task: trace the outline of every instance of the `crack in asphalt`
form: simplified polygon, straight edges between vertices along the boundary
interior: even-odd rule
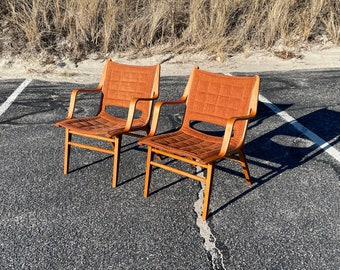
[[[226,270],[223,260],[223,255],[221,251],[216,247],[216,238],[211,231],[209,224],[205,221],[203,221],[201,217],[201,213],[203,201],[204,194],[205,184],[201,182],[201,189],[199,193],[198,194],[198,199],[194,204],[194,208],[197,215],[196,225],[197,225],[200,231],[200,235],[204,240],[204,248],[207,250],[211,257],[211,261],[213,269],[216,270]],[[202,172],[201,168],[197,167],[197,171],[201,171],[196,175],[200,175],[203,176],[203,172]]]

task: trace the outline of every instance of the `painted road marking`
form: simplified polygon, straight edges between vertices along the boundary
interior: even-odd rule
[[[201,209],[203,202],[203,196],[204,192],[205,184],[201,182],[201,189],[199,193],[198,200],[195,202],[194,207],[197,217],[196,224],[200,230],[200,234],[204,241],[204,245],[205,249],[209,252],[212,258],[213,269],[226,269],[224,265],[223,256],[222,252],[216,247],[216,237],[212,233],[210,227],[206,221],[202,221],[201,216]],[[265,105],[271,109],[274,113],[278,115],[295,128],[302,133],[335,159],[340,162],[340,152],[333,147],[313,132],[304,126],[286,112],[281,110],[267,99],[261,95],[259,95],[259,100]],[[199,174],[203,174],[200,167],[195,168]]]
[[[1,106],[0,109],[0,116],[6,111],[15,100],[22,91],[29,85],[32,80],[33,79],[26,79],[7,99]]]
[[[299,131],[312,141],[322,149],[334,158],[339,162],[340,162],[340,152],[337,150],[327,142],[310,130],[297,121],[296,119],[290,116],[287,112],[280,110],[276,105],[272,103],[267,99],[264,96],[260,95],[259,98],[260,101],[274,112]]]

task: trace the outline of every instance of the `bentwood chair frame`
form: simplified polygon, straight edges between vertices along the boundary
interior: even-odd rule
[[[202,219],[207,220],[210,196],[215,164],[218,160],[225,158],[231,159],[241,163],[246,181],[250,186],[251,180],[244,150],[244,142],[249,119],[253,118],[257,111],[260,77],[256,76],[249,77],[243,76],[231,76],[204,71],[194,67],[183,94],[178,101],[159,101],[155,105],[151,129],[147,136],[139,140],[139,145],[146,145],[148,149],[147,154],[144,190],[144,197],[149,196],[149,190],[152,166],[158,167],[181,175],[205,183],[205,191],[202,212]],[[166,104],[182,104],[185,103],[185,111],[181,127],[177,130],[155,135],[159,119],[161,107]],[[194,173],[177,168],[169,163],[165,163],[154,158],[155,153],[157,157],[165,157],[187,163],[205,170],[205,175]],[[218,136],[203,132],[194,128],[193,122],[211,123],[222,127],[223,136]]]
[[[160,73],[160,64],[149,66],[139,66],[116,63],[111,60],[107,60],[105,64],[100,82],[96,89],[74,89],[71,93],[69,108],[67,118],[57,122],[56,127],[65,127],[64,175],[69,172],[69,165],[70,147],[73,146],[105,153],[113,155],[112,187],[116,187],[118,175],[122,135],[142,137],[140,133],[135,131],[143,131],[147,134],[150,130],[150,117],[153,103],[158,97]],[[75,118],[74,113],[76,104],[77,96],[81,92],[88,93],[101,92],[99,111],[95,116]],[[111,149],[91,144],[72,141],[72,135],[80,136],[107,142],[111,145]],[[112,110],[107,109],[112,108],[124,108],[127,112],[127,116],[117,116],[112,114]]]

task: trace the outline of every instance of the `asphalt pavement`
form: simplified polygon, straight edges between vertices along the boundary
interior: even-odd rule
[[[199,182],[157,169],[153,174],[150,197],[144,199],[143,191],[146,149],[136,145],[136,138],[124,137],[117,188],[111,188],[112,156],[82,149],[72,149],[69,175],[63,175],[64,129],[54,127],[54,122],[66,117],[71,89],[92,86],[60,82],[30,81],[10,103],[11,96],[26,79],[0,80],[0,105],[7,103],[0,111],[0,269],[228,269],[339,269],[339,231],[340,121],[340,69],[261,73],[261,100],[256,118],[250,123],[245,148],[254,184],[248,187],[239,164],[227,160],[217,163],[212,191],[209,216],[206,223],[200,220],[199,206],[201,202],[202,188]],[[174,77],[161,76],[160,99],[178,99],[188,78],[184,76]],[[179,127],[182,107],[167,106],[162,110],[160,131]],[[95,112],[98,104],[92,95],[81,95],[76,110],[77,115],[88,115]],[[325,144],[313,141],[307,134],[313,134]],[[274,112],[269,105],[275,106],[282,113]],[[303,128],[297,130],[296,124]]]

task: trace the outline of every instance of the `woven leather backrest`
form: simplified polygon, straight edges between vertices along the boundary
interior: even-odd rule
[[[157,65],[151,66],[135,66],[116,63],[108,60],[105,67],[102,90],[103,95],[102,110],[105,110],[105,106],[115,106],[128,108],[132,98],[149,98],[153,96],[153,91],[154,80],[156,75]],[[139,102],[136,108],[142,112],[142,118],[146,118],[149,113],[152,102]]]
[[[230,76],[208,72],[203,70],[196,69],[192,74],[193,78],[191,87],[189,91],[185,116],[183,123],[184,128],[190,128],[190,121],[199,121],[213,123],[221,126],[225,126],[229,118],[235,116],[244,116],[249,114],[252,103],[257,105],[257,103],[251,101],[253,94],[257,100],[258,90],[254,86],[256,82],[256,77],[234,76]],[[243,137],[247,122],[246,121],[236,122],[234,129],[234,138],[237,137]]]

